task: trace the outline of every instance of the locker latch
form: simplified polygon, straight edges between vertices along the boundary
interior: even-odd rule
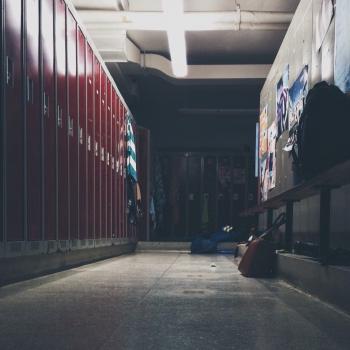
[[[88,135],[87,140],[88,151],[91,151],[91,136],[89,136]]]
[[[72,137],[74,136],[74,119],[69,116],[68,118],[69,124],[68,131],[68,135]]]
[[[33,104],[34,102],[34,82],[28,75],[27,77],[27,102]]]
[[[61,129],[63,125],[62,122],[62,112],[63,112],[59,105],[57,107],[57,123],[58,127],[61,127]]]
[[[13,81],[14,74],[13,69],[14,71],[14,68],[12,60],[7,55],[6,71],[7,69],[6,76],[6,82],[9,86],[13,87],[14,83],[13,85],[14,79]]]
[[[115,167],[115,160],[113,156],[112,158],[112,168],[114,171]]]
[[[83,135],[83,130],[80,126],[79,139],[80,137],[80,143],[82,146],[84,138]]]
[[[99,143],[95,142],[95,156],[98,157],[99,155],[98,148],[99,150],[98,145],[98,144]]]
[[[43,100],[44,104],[43,109],[44,116],[49,116],[48,112],[49,110],[49,96],[44,92],[43,96]]]
[[[107,153],[107,166],[111,165],[110,164],[110,155],[108,151]]]
[[[101,147],[101,159],[104,163],[105,159],[105,152],[104,147]]]

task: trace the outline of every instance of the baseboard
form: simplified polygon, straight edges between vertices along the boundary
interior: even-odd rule
[[[96,261],[118,256],[124,254],[131,253],[135,251],[136,244],[131,242],[127,243],[107,246],[103,246],[92,249],[80,249],[68,251],[61,251],[50,254],[43,254],[27,256],[23,256],[3,258],[0,259],[0,285],[3,285],[31,278],[45,274],[51,273],[81,265],[91,263]]]
[[[290,254],[278,254],[277,265],[278,277],[284,280],[297,288],[330,304],[350,314],[350,300],[349,296],[350,284],[350,267],[332,266],[323,266],[317,261],[306,257]]]

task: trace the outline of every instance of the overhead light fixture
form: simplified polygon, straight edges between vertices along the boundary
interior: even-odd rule
[[[164,19],[167,30],[168,41],[172,65],[173,74],[177,77],[184,77],[188,74],[187,61],[187,57],[185,37],[185,33],[183,25],[183,16],[184,12],[183,5],[183,0],[163,0],[163,9],[165,17]]]

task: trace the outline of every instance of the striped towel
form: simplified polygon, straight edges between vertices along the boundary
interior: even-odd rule
[[[129,114],[127,117],[127,170],[129,175],[133,178],[136,183],[137,181],[137,174],[136,157],[136,153],[135,140],[132,123],[132,118]]]

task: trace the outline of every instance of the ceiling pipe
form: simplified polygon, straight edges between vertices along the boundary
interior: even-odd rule
[[[209,30],[213,31],[228,30],[286,30],[288,27],[293,17],[293,13],[276,12],[238,11],[208,12],[185,12],[183,16],[183,26],[186,31],[204,31]],[[87,27],[92,30],[139,30],[166,31],[166,24],[164,20],[164,16],[162,12],[140,12],[87,9],[79,11],[80,16]]]

